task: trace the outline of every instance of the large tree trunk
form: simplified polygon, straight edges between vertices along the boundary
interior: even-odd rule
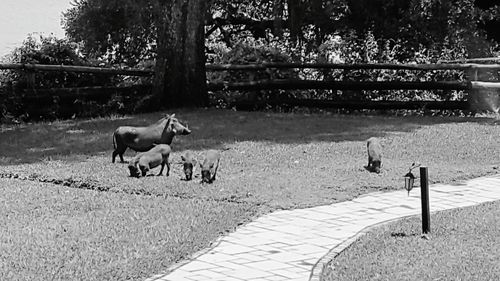
[[[296,43],[299,42],[302,36],[302,30],[301,32],[302,24],[302,12],[303,14],[301,2],[300,0],[287,0],[288,2],[288,15],[290,27],[290,36],[292,41]]]
[[[208,103],[208,96],[206,88],[206,80],[204,40],[204,23],[207,6],[205,0],[185,0],[161,1],[164,12],[162,22],[158,31],[157,55],[154,80],[153,83],[153,94],[159,99],[162,107],[199,106],[206,106]]]
[[[274,0],[273,7],[273,35],[281,39],[283,36],[283,23],[282,25],[283,17],[284,4],[283,1],[285,0]]]

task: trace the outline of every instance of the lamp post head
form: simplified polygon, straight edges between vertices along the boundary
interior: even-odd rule
[[[409,196],[409,192],[413,189],[415,177],[410,171],[404,176],[405,184],[405,188],[408,192],[408,196]]]

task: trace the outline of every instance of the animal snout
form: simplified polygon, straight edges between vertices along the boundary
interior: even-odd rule
[[[209,183],[213,182],[212,181],[211,178],[210,171],[206,170],[208,171],[203,171],[201,172],[202,176],[202,182]]]
[[[194,165],[191,163],[184,163],[183,166],[183,170],[186,177],[187,182],[188,181],[192,179]]]
[[[132,177],[140,177],[140,174],[136,167],[132,166],[127,167],[129,168],[131,178]]]
[[[381,162],[379,161],[374,161],[373,164],[373,172],[378,173],[382,172],[381,171]]]

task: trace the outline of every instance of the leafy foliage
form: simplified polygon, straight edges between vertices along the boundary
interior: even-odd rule
[[[274,62],[290,62],[292,59],[288,53],[283,51],[284,46],[278,41],[269,42],[263,39],[254,39],[250,36],[245,39],[242,39],[230,49],[220,44],[213,46],[214,52],[210,58],[211,62],[218,64],[254,64]],[[280,79],[289,79],[298,78],[298,73],[290,69],[265,69],[267,70],[249,71],[232,71],[212,72],[207,75],[207,79],[212,82],[227,82],[256,81]],[[276,91],[240,91],[231,93],[224,91],[215,98],[219,106],[226,106],[235,100],[242,99],[252,100],[257,103],[285,94],[285,91]]]
[[[80,47],[79,45],[66,39],[58,39],[52,36],[45,37],[41,36],[30,35],[23,43],[21,47],[16,48],[6,59],[9,63],[28,64],[67,65],[90,66],[94,64],[85,57],[79,52]],[[85,73],[37,71],[32,72],[22,71],[6,71],[6,73],[0,77],[2,83],[13,83],[18,89],[33,88],[50,88],[73,87],[100,85],[108,84],[112,82],[111,78],[104,76],[99,76]]]
[[[87,56],[103,59],[110,64],[123,63],[132,66],[143,60],[155,57],[158,22],[161,15],[161,11],[158,1],[152,0],[75,0],[72,7],[64,13],[64,27],[69,38],[73,41],[81,43]]]
[[[64,108],[76,106],[80,103],[64,103],[60,98],[55,96],[49,101],[43,104],[24,104],[23,99],[26,90],[37,89],[63,88],[114,85],[117,80],[109,75],[97,75],[85,73],[50,71],[5,70],[0,77],[0,81],[1,119],[11,119],[18,116],[23,120],[44,118],[70,117],[77,113],[64,113]],[[67,65],[92,66],[98,62],[88,60],[81,54],[79,45],[66,39],[58,39],[52,36],[47,37],[30,35],[21,46],[15,49],[5,60],[10,63],[28,64]],[[118,104],[112,100],[103,104],[107,108],[115,108]],[[37,109],[37,116],[31,116],[27,113],[31,107]],[[81,101],[80,111],[91,101]],[[106,111],[100,110],[90,110],[95,113]]]

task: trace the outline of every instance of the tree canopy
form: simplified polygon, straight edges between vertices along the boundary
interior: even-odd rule
[[[407,1],[387,0],[240,0],[233,1],[213,0],[208,2],[205,21],[207,40],[222,42],[230,47],[243,37],[250,36],[257,38],[288,38],[291,42],[318,47],[330,36],[334,35],[344,37],[355,35],[360,39],[370,33],[377,40],[391,40],[400,44],[409,52],[403,56],[411,56],[411,52],[418,49],[432,49],[438,51],[446,45],[464,49],[468,57],[487,55],[496,40],[500,40],[500,21],[499,16],[500,6],[495,1],[483,0],[411,0]],[[154,58],[156,54],[158,31],[164,11],[161,0],[74,0],[73,7],[64,13],[64,24],[68,37],[72,40],[83,43],[85,52],[89,55],[103,58],[113,63],[119,62],[134,65],[140,61]]]

